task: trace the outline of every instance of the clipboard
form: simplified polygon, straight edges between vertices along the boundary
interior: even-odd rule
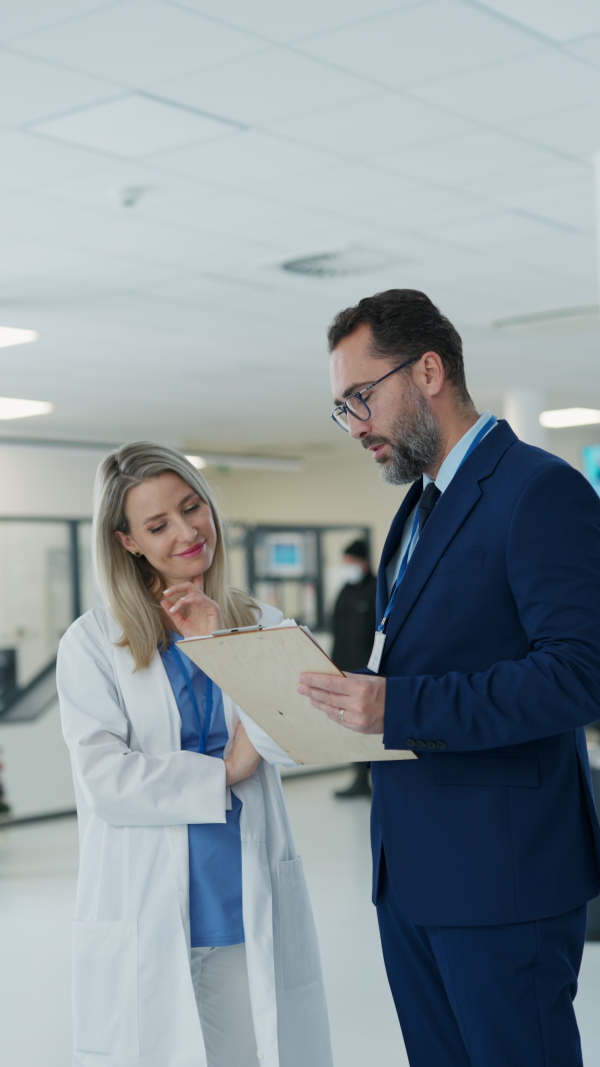
[[[241,708],[298,764],[344,764],[349,762],[382,761],[418,758],[412,751],[384,749],[382,735],[361,734],[338,725],[296,691],[301,671],[342,674],[317,643],[308,628],[294,624],[274,627],[248,627],[180,641],[177,646]]]

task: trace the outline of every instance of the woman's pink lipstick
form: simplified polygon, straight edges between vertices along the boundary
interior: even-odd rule
[[[188,549],[181,553],[177,554],[179,558],[189,558],[194,557],[202,553],[205,547],[206,541],[201,542],[192,546]]]

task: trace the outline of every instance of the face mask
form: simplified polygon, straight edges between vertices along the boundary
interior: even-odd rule
[[[357,563],[348,563],[343,565],[343,575],[344,579],[347,584],[356,584],[362,580],[364,576],[363,568]]]

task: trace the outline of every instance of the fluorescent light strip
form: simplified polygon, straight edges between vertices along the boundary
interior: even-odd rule
[[[600,423],[600,410],[584,408],[567,408],[544,411],[540,414],[539,419],[541,425],[547,428],[563,428],[596,424]]]
[[[39,332],[32,330],[0,326],[0,348],[14,346],[35,341],[39,338]]]
[[[42,415],[51,413],[54,409],[53,405],[48,402],[35,401],[15,398],[0,397],[0,420],[9,420]]]
[[[235,468],[263,470],[274,470],[292,472],[299,472],[303,470],[305,465],[301,459],[284,457],[254,456],[239,454],[219,454],[204,452],[200,455],[187,455],[186,458],[199,469],[207,467]]]

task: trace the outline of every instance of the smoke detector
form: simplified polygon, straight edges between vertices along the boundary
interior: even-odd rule
[[[359,245],[353,245],[341,250],[317,253],[286,260],[280,264],[280,268],[286,272],[310,277],[335,278],[381,270],[399,262],[398,258],[391,253]]]

